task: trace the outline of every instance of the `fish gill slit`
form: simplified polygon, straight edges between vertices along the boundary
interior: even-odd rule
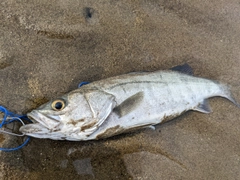
[[[90,109],[92,113],[92,117],[96,118],[96,114],[95,114],[93,109],[89,102],[89,100],[87,96],[85,95],[87,94],[84,94],[84,98],[85,98]]]

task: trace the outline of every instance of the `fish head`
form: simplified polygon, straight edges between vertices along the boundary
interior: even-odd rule
[[[97,120],[94,117],[93,111],[84,93],[81,93],[77,91],[68,94],[44,104],[43,105],[27,114],[28,118],[32,120],[33,123],[25,125],[19,128],[21,132],[26,135],[31,136],[38,138],[47,138],[57,140],[83,140],[90,134],[94,131],[94,128],[91,129],[92,126],[88,126],[88,128],[82,129],[90,124],[97,124]]]

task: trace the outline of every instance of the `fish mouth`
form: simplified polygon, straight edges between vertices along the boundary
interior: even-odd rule
[[[35,124],[39,123],[40,124],[41,124],[46,127],[48,126],[44,123],[44,122],[40,120],[39,115],[33,111],[29,113],[27,113],[27,117]]]
[[[34,123],[28,124],[23,126],[19,129],[22,133],[30,135],[31,133],[31,135],[35,133],[40,134],[45,134],[49,133],[53,131],[57,131],[59,128],[60,122],[61,124],[59,117],[57,116],[49,115],[45,115],[41,113],[36,110],[33,110],[33,111],[27,114],[28,118]]]
[[[47,138],[55,140],[65,140],[65,135],[60,132],[57,131],[55,132],[51,130],[39,123],[35,123],[26,125],[20,127],[19,131],[23,133],[24,135],[31,136],[37,138]]]
[[[41,113],[36,110],[33,110],[33,111],[27,114],[28,118],[33,121],[34,124],[38,123],[47,128],[52,130],[56,129],[59,124],[60,124],[60,123],[59,119],[60,120],[58,116],[49,115],[45,115]]]

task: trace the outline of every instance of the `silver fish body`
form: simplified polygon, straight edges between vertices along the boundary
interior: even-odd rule
[[[173,118],[189,110],[194,110],[209,114],[210,109],[207,103],[208,98],[216,96],[220,96],[228,99],[239,106],[232,97],[227,86],[212,80],[201,78],[170,70],[164,71],[131,73],[110,78],[90,83],[63,96],[59,99],[64,102],[64,108],[60,110],[54,110],[52,106],[54,101],[47,103],[29,113],[27,116],[34,120],[35,124],[29,124],[21,127],[20,130],[24,134],[38,138],[48,138],[56,140],[61,140],[82,141],[106,138],[112,136],[137,129],[156,125],[167,119]]]

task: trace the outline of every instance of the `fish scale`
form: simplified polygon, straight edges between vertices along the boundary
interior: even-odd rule
[[[19,130],[24,134],[38,138],[48,138],[56,140],[60,140],[83,141],[100,139],[135,130],[140,128],[151,127],[164,121],[175,117],[189,110],[194,110],[206,113],[211,111],[207,102],[208,97],[221,96],[230,100],[239,107],[239,106],[232,97],[230,92],[227,86],[212,80],[192,76],[192,70],[190,66],[186,64],[184,65],[175,67],[170,70],[150,72],[131,73],[113,77],[90,83],[61,97],[49,102],[37,109],[27,114],[32,119],[34,119],[35,123],[22,126]],[[52,106],[58,102],[57,108]],[[62,106],[59,102],[65,103]]]
[[[115,114],[110,114],[110,116],[105,122],[99,130],[92,134],[89,138],[95,139],[101,134],[107,132],[111,128],[117,127],[119,128],[114,130],[116,134],[121,133],[125,130],[127,131],[132,128],[136,128],[145,125],[146,127],[150,125],[154,125],[159,123],[170,116],[173,117],[177,116],[183,112],[188,110],[193,109],[206,98],[210,97],[217,91],[219,91],[218,95],[221,96],[221,91],[218,85],[214,82],[208,80],[202,79],[195,88],[187,87],[187,85],[182,82],[178,84],[174,83],[172,84],[158,83],[161,84],[157,89],[161,90],[161,92],[157,93],[159,98],[152,100],[151,109],[152,111],[147,111],[152,115],[147,117],[148,120],[146,120],[144,115],[148,113],[143,111],[146,107],[150,105],[144,106],[140,109],[135,109],[134,114],[135,120],[131,120],[131,113],[122,117],[119,117]],[[202,87],[203,83],[208,84],[208,88],[212,90],[211,94],[203,89],[199,90],[198,86]],[[178,94],[184,94],[188,94],[188,98],[175,98],[180,96]],[[149,91],[149,87],[146,88],[150,94],[154,92]],[[196,94],[201,94],[197,100]],[[113,90],[107,92],[114,94]],[[146,101],[141,103],[146,104]],[[121,93],[117,95],[122,96]],[[179,74],[174,74],[177,76]],[[192,79],[187,79],[190,81]],[[151,84],[148,85],[151,86]],[[150,96],[147,97],[150,98]]]

